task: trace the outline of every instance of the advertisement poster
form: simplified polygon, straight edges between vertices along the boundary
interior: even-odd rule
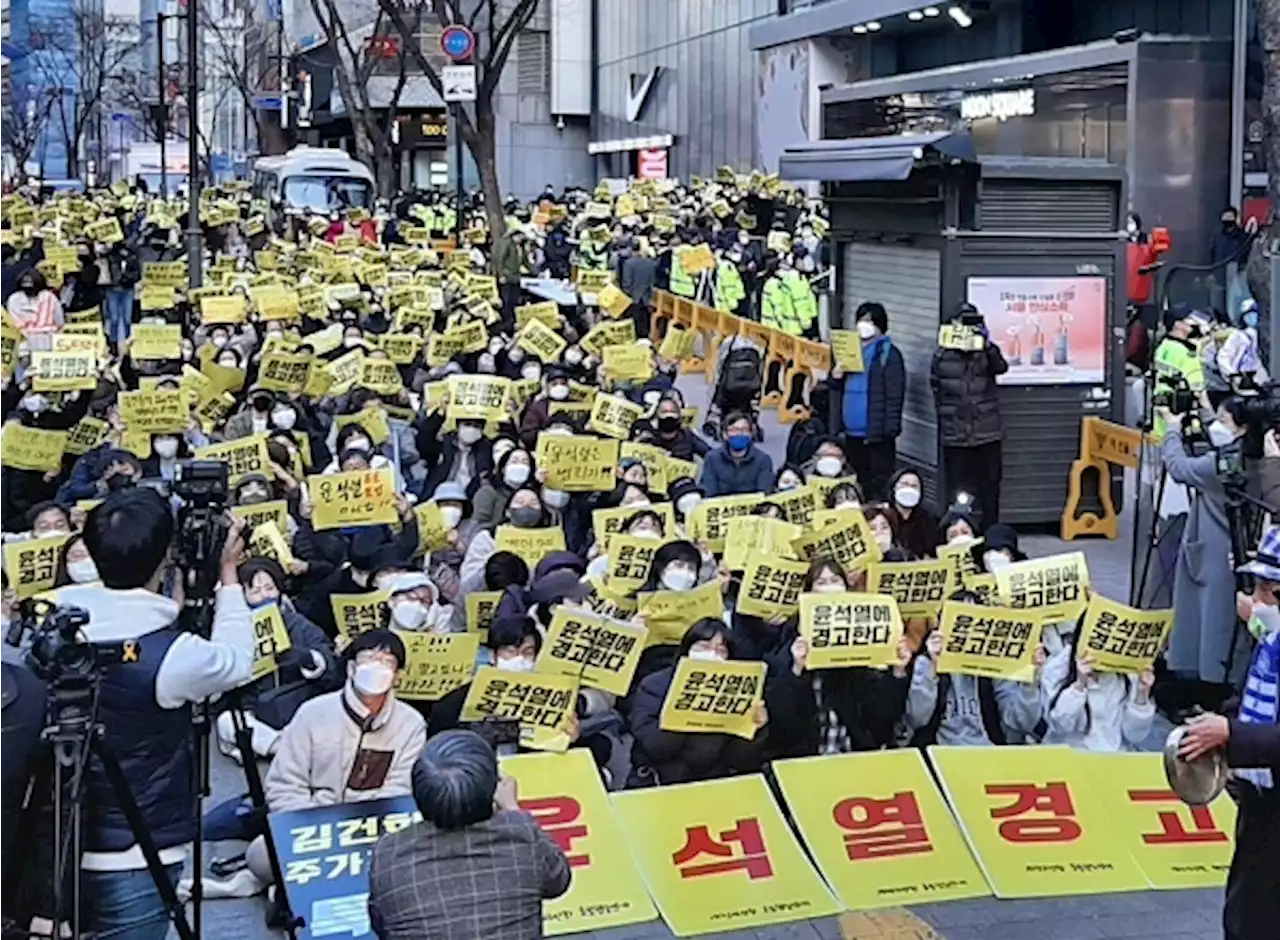
[[[1098,277],[1023,278],[1019,277],[977,277],[967,280],[967,299],[984,315],[990,339],[1000,347],[1009,365],[1009,371],[997,381],[1012,385],[1045,384],[1100,383],[1104,381],[1107,334],[1107,279]]]

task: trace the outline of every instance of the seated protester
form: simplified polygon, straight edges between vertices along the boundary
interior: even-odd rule
[[[661,540],[666,537],[664,516],[653,509],[645,508],[637,508],[635,512],[624,519],[617,533],[628,536]],[[600,551],[590,562],[585,570],[588,575],[601,576],[606,574],[609,564],[609,556],[601,550],[605,540],[601,538],[593,543],[590,554]]]
[[[342,689],[305,701],[279,736],[275,755],[263,783],[270,813],[404,796],[411,792],[411,771],[426,741],[426,724],[415,709],[395,697],[394,686],[407,658],[402,640],[388,630],[377,629],[354,636],[343,654],[347,679]],[[246,852],[247,868],[216,888],[210,883],[208,896],[247,896],[258,893],[269,884],[272,876],[264,839],[258,837]]]
[[[441,598],[446,602],[460,607],[462,603],[461,585],[459,571],[466,552],[479,527],[472,518],[472,503],[464,488],[456,483],[446,481],[438,486],[430,498],[438,505],[442,521],[447,531],[447,545],[429,553],[424,566],[433,581],[440,589]]]
[[[860,667],[808,670],[809,642],[792,632],[784,668],[771,673],[765,694],[771,717],[771,747],[776,757],[796,757],[876,750],[893,745],[895,725],[903,718],[909,685],[908,674],[913,651],[905,639],[899,645],[899,663],[890,669]],[[842,567],[832,559],[816,559],[805,577],[804,593],[820,594],[848,592],[848,578]]]
[[[958,502],[950,508],[940,521],[938,529],[942,544],[953,545],[966,543],[978,537],[981,533],[977,517],[970,504]]]
[[[830,479],[854,475],[854,470],[845,457],[844,451],[837,438],[827,437],[820,440],[813,454],[803,467],[806,480],[814,477]]]
[[[503,519],[508,502],[515,490],[530,482],[535,476],[536,466],[532,451],[521,447],[513,447],[496,460],[494,477],[482,484],[476,492],[472,517],[476,526],[481,529],[492,529]]]
[[[142,461],[142,469],[143,477],[149,479],[160,479],[171,483],[176,475],[176,469],[180,461],[191,457],[191,451],[184,436],[168,433],[152,434],[151,441],[151,455]]]
[[[863,514],[882,554],[898,546],[897,519],[891,508],[884,504],[870,504],[863,507]]]
[[[673,505],[678,525],[687,530],[691,516],[696,508],[704,500],[704,495],[691,478],[679,478],[668,481],[668,497]]]
[[[918,557],[924,558],[933,556],[938,546],[938,521],[931,511],[922,505],[923,495],[923,485],[919,474],[914,471],[905,469],[898,472],[890,481],[890,502],[898,521],[897,529],[900,544]]]
[[[961,674],[937,674],[936,663],[946,637],[936,628],[927,637],[924,650],[915,659],[905,715],[907,728],[912,734],[912,746],[941,745],[977,746],[1020,742],[1033,733],[1042,716],[1039,681],[1025,683]],[[950,599],[978,604],[981,600],[971,592],[958,591]],[[1034,655],[1038,670],[1046,660],[1041,647]]]
[[[805,482],[805,475],[803,470],[791,464],[784,464],[777,472],[771,492],[788,492],[796,490],[803,486]]]
[[[714,779],[759,771],[765,758],[769,716],[763,701],[754,716],[757,732],[752,741],[721,733],[691,733],[664,731],[660,727],[660,716],[676,670],[673,665],[643,677],[635,688],[628,724],[634,737],[630,786],[665,785]],[[733,639],[728,628],[720,620],[705,618],[692,625],[686,633],[678,649],[679,656],[698,660],[723,661],[733,658]]]
[[[571,392],[568,373],[558,366],[550,366],[544,374],[545,389],[535,396],[527,405],[520,420],[520,441],[527,450],[531,452],[535,449],[538,434],[546,430],[551,424],[551,407],[554,403],[568,401]]]
[[[70,512],[65,508],[52,501],[47,500],[35,504],[28,510],[26,517],[31,538],[36,539],[70,535],[73,529]]]
[[[458,420],[456,430],[444,432],[445,408],[420,420],[417,426],[417,448],[425,463],[427,475],[424,486],[424,492],[433,492],[440,483],[447,481],[459,483],[470,494],[474,494],[483,482],[490,477],[494,469],[493,442],[484,436],[485,421],[468,419]]]
[[[333,451],[338,457],[321,472],[326,473],[340,472],[342,463],[349,451],[356,450],[364,453],[367,467],[373,469],[382,469],[391,467],[391,461],[375,448],[368,431],[359,423],[348,423],[339,429],[336,436]]]
[[[526,562],[512,551],[496,551],[485,563],[482,582],[477,590],[501,593],[501,597],[495,611],[495,617],[524,616],[529,608],[528,590],[531,574]]]
[[[504,515],[499,524],[508,524],[521,529],[544,528],[554,526],[557,521],[554,514],[549,512],[543,507],[539,490],[536,486],[526,485],[515,490],[508,503]],[[479,583],[485,564],[496,548],[496,524],[493,532],[482,530],[477,533],[469,546],[460,571],[464,595],[478,589],[475,585]]]
[[[1137,675],[1096,670],[1089,654],[1079,655],[1078,646],[1082,617],[1070,642],[1051,656],[1045,664],[1040,677],[1040,687],[1044,697],[1047,729],[1043,744],[1066,744],[1079,749],[1109,753],[1140,750],[1151,732],[1155,711],[1151,690],[1155,680],[1154,671],[1150,668]]]
[[[227,418],[224,425],[223,436],[224,440],[232,440],[266,432],[271,429],[270,416],[275,399],[274,394],[269,390],[258,388],[251,391],[247,403],[239,411]]]
[[[91,584],[100,583],[99,573],[96,565],[81,535],[73,535],[64,542],[58,554],[58,561],[54,581],[55,588],[76,584]]]
[[[654,554],[646,580],[635,595],[662,591],[689,591],[720,576],[713,556],[708,562],[695,544],[684,539],[663,544]],[[671,666],[680,654],[678,644],[651,644],[642,653],[632,684],[632,694],[642,678]],[[643,625],[643,615],[639,615],[634,621]],[[624,703],[623,711],[629,707]]]
[[[542,645],[542,635],[532,618],[524,615],[497,617],[492,623],[481,650],[481,664],[516,673],[532,673]],[[431,707],[427,730],[428,738],[461,727],[477,727],[488,722],[461,724],[460,715],[470,687],[470,682],[448,693]],[[516,748],[510,745],[501,753],[514,753]]]
[[[825,502],[826,508],[839,510],[850,509],[861,509],[865,502],[864,496],[859,484],[852,482],[845,482],[833,487],[827,495]]]
[[[673,458],[692,462],[696,458],[705,458],[711,451],[710,445],[693,431],[684,425],[683,404],[678,392],[672,390],[662,394],[649,427],[648,443],[660,448]]]
[[[724,442],[707,454],[699,475],[699,486],[708,498],[719,496],[768,492],[773,480],[773,465],[770,456],[754,444],[755,424],[751,416],[743,412],[732,412],[723,421]]]
[[[245,709],[255,756],[268,759],[274,754],[279,734],[304,702],[318,695],[334,691],[342,686],[343,676],[334,647],[321,629],[297,611],[284,592],[285,574],[275,559],[251,558],[239,567],[239,576],[249,607],[255,611],[272,604],[278,605],[290,642],[290,649],[276,655],[276,669],[247,688],[239,701]],[[224,755],[241,762],[231,713],[223,711],[214,722],[218,745]]]
[[[419,572],[406,572],[378,578],[379,589],[388,591],[390,595],[388,601],[391,618],[391,627],[396,630],[444,634],[453,632],[455,624],[455,611],[450,605],[439,603],[439,591],[426,574]],[[458,621],[459,632],[465,629],[465,614]]]
[[[1013,527],[1003,523],[998,523],[988,528],[984,533],[980,561],[982,570],[989,574],[993,574],[1013,563],[1027,560],[1027,555],[1020,550],[1018,536]]]

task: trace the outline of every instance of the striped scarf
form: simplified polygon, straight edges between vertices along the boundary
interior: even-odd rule
[[[1260,640],[1254,652],[1243,691],[1238,716],[1239,722],[1252,724],[1276,724],[1280,717],[1280,640],[1280,632],[1273,632]],[[1260,788],[1272,788],[1275,784],[1271,771],[1264,768],[1237,771],[1236,777],[1250,782]]]

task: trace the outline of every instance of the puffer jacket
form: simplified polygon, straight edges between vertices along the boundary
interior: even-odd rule
[[[984,350],[972,352],[941,348],[935,351],[932,362],[931,379],[942,446],[974,447],[1002,440],[1003,434],[996,377],[1008,371],[1008,365],[998,346],[988,341]]]

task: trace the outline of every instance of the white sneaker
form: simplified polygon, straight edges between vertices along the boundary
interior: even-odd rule
[[[267,887],[267,883],[259,879],[249,869],[242,869],[229,878],[223,879],[205,878],[202,886],[204,899],[211,900],[231,898],[248,898],[262,893]],[[185,902],[190,899],[193,879],[185,878],[180,881],[177,889],[180,898]]]

